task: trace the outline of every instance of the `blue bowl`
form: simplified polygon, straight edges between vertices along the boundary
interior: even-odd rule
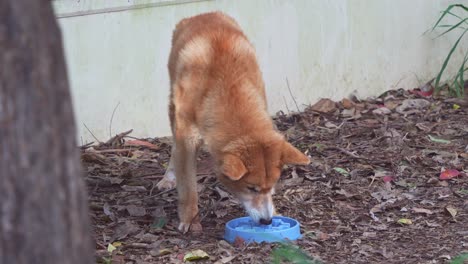
[[[279,242],[288,240],[292,241],[301,238],[299,222],[291,218],[280,216],[274,216],[272,219],[272,224],[268,225],[263,225],[255,223],[250,217],[243,217],[234,219],[226,223],[224,238],[227,242],[233,243],[237,237],[242,238],[246,243],[255,242],[259,243],[262,242]]]

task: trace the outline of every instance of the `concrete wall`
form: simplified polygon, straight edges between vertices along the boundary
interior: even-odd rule
[[[93,0],[54,0],[54,6],[63,34],[67,61],[80,137],[83,143],[94,140],[84,125],[100,140],[106,140],[110,135],[110,122],[113,111],[112,134],[133,128],[135,137],[165,136],[170,134],[167,116],[168,80],[166,65],[170,47],[171,34],[175,24],[182,18],[210,10],[221,10],[236,18],[256,48],[266,83],[270,110],[272,114],[280,110],[297,109],[285,84],[288,78],[292,94],[301,108],[322,98],[342,99],[356,89],[361,96],[376,95],[388,89],[401,87],[411,88],[435,76],[454,38],[434,38],[434,34],[423,34],[434,22],[441,10],[454,1],[426,0],[212,0],[205,1],[151,0],[144,1],[126,0],[103,1]],[[461,58],[461,51],[455,55]]]

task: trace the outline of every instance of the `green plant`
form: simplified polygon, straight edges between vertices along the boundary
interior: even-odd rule
[[[450,263],[451,264],[461,264],[465,263],[466,260],[468,260],[468,253],[463,253],[459,255],[453,259]]]
[[[315,260],[302,250],[298,247],[291,244],[282,243],[276,248],[272,252],[273,259],[272,264],[279,264],[285,261],[290,263],[301,264],[317,264],[321,263]]]
[[[440,91],[441,87],[440,82],[442,76],[454,52],[463,38],[465,34],[468,30],[468,8],[462,4],[454,4],[448,6],[442,13],[432,29],[433,32],[437,28],[442,28],[447,29],[436,37],[440,37],[456,29],[461,30],[461,32],[457,40],[450,50],[447,56],[444,61],[442,66],[436,78],[435,87],[436,91]],[[449,91],[454,95],[460,97],[463,95],[465,82],[464,75],[468,70],[468,51],[466,54],[459,69],[453,78],[452,83],[449,87]],[[442,24],[442,23],[446,17],[452,17],[456,19],[454,23]],[[456,10],[463,12],[463,15],[458,15],[453,12]]]

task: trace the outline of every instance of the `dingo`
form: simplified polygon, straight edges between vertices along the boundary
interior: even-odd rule
[[[198,199],[196,175],[196,155],[199,147],[203,141],[215,161],[218,179],[243,205],[254,221],[263,224],[270,224],[275,211],[272,199],[274,187],[280,176],[282,165],[287,164],[309,164],[309,158],[290,144],[275,129],[271,118],[268,113],[264,85],[253,47],[241,30],[236,21],[220,12],[215,12],[200,15],[185,19],[178,23],[173,33],[172,46],[168,64],[171,88],[169,110],[169,114],[174,141],[170,161],[165,176],[158,184],[159,189],[176,187],[178,192],[179,231],[185,232],[189,230],[198,231],[202,229],[198,214]]]

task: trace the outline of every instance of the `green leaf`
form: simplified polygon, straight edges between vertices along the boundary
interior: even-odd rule
[[[284,260],[286,263],[307,264],[316,264],[321,263],[311,257],[305,252],[298,247],[294,245],[290,244],[282,244],[276,248],[272,251],[273,263],[276,264],[285,263]]]
[[[165,217],[156,217],[151,226],[151,228],[158,229],[162,229],[167,223],[167,218]]]
[[[468,28],[463,31],[463,32],[452,47],[444,62],[440,71],[436,78],[435,86],[434,86],[436,90],[438,90],[440,89],[439,85],[442,75],[445,70],[452,55],[458,45],[460,41],[468,30]]]
[[[443,139],[441,139],[434,137],[430,135],[428,135],[429,139],[434,142],[439,143],[446,144],[450,144],[451,142],[451,141]]]
[[[452,9],[458,7],[464,9],[466,11],[468,11],[468,8],[461,4],[451,4],[453,5],[449,5],[446,10],[443,11],[442,14],[438,20],[435,24],[432,30],[434,30],[439,24],[446,15],[449,14],[456,17],[460,19],[463,19],[449,11]]]
[[[334,169],[334,170],[341,174],[345,176],[349,176],[349,172],[348,171],[344,169],[339,167],[332,168]]]
[[[459,26],[467,21],[468,21],[468,18],[466,18],[464,19],[458,23],[454,25],[453,25],[448,29],[442,33],[437,36],[437,38],[442,36],[453,30],[457,28],[463,28]]]

